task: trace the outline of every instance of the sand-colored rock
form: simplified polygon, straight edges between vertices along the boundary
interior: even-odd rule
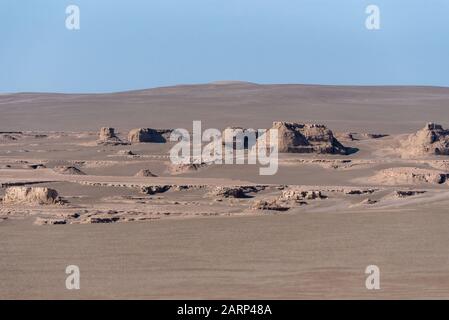
[[[45,218],[39,217],[35,220],[34,224],[39,225],[62,225],[67,224],[67,220],[58,218]]]
[[[368,198],[366,199],[363,200],[363,202],[362,200],[360,204],[365,205],[372,205],[378,203],[378,200],[375,200]]]
[[[336,133],[335,136],[337,139],[342,140],[352,141],[356,140],[354,136],[354,133],[348,132],[339,132],[341,133]]]
[[[135,175],[135,176],[140,177],[157,177],[157,175],[153,173],[148,169],[141,169],[143,170],[139,170]]]
[[[15,141],[19,139],[19,136],[18,135],[4,134],[0,134],[0,141]]]
[[[81,223],[84,224],[93,224],[110,223],[114,223],[119,221],[120,219],[120,217],[114,216],[95,216],[91,217],[88,217],[82,220]]]
[[[117,153],[117,155],[129,156],[133,156],[136,154],[133,151],[129,150],[119,150]]]
[[[102,145],[120,145],[127,144],[121,140],[116,134],[114,128],[108,127],[101,127],[99,135],[99,139],[97,140],[97,144]]]
[[[43,169],[47,167],[43,164],[27,164],[26,166],[27,168],[35,170],[36,169]]]
[[[409,136],[407,140],[403,142],[403,146],[400,150],[401,154],[410,157],[416,157],[430,155],[449,155],[449,130],[444,129],[441,125],[434,123],[427,123],[425,127],[417,132]]]
[[[9,205],[19,204],[42,205],[49,205],[59,203],[59,200],[57,191],[53,189],[42,187],[11,187],[7,188],[4,196],[2,202]]]
[[[128,135],[128,141],[131,143],[165,143],[168,139],[172,130],[170,129],[162,129],[142,128],[137,128],[131,130]]]
[[[258,200],[253,203],[251,207],[251,209],[256,210],[262,210],[281,211],[286,211],[290,209],[290,208],[281,203],[276,199],[271,199],[273,200]]]
[[[282,194],[279,199],[284,200],[292,200],[296,201],[305,200],[324,199],[328,197],[324,195],[323,195],[321,191],[317,190],[304,190],[300,188],[290,188],[283,191]]]
[[[398,167],[394,168],[390,168],[381,170],[376,174],[372,177],[364,180],[364,181],[368,180],[374,183],[389,185],[395,185],[408,184],[412,185],[417,184],[444,184],[449,182],[449,173],[431,169],[425,169],[413,167]]]
[[[189,173],[195,172],[199,170],[208,166],[208,164],[204,163],[195,163],[179,164],[175,164],[172,163],[168,164],[168,172],[173,175],[175,175]]]
[[[350,149],[342,145],[334,136],[331,130],[327,129],[324,125],[316,124],[303,124],[288,122],[274,122],[272,129],[278,129],[278,144],[279,152],[284,153],[308,153],[341,154],[349,154]]]
[[[259,192],[264,187],[248,186],[231,186],[233,187],[225,186],[217,186],[213,188],[208,192],[208,196],[210,196],[220,198],[247,198],[249,197],[248,193],[252,193]]]
[[[426,193],[426,191],[407,190],[406,191],[398,190],[394,192],[394,196],[398,198],[404,198],[418,195]]]
[[[369,194],[373,193],[378,190],[373,188],[364,189],[360,189],[353,188],[349,189],[345,189],[344,192],[345,194],[350,195],[356,195]]]
[[[56,173],[67,175],[85,175],[85,173],[81,170],[78,168],[74,166],[58,166],[53,169]]]
[[[142,193],[151,195],[159,193],[163,193],[171,189],[172,186],[168,185],[153,185],[151,186],[144,186],[140,187],[140,190]]]

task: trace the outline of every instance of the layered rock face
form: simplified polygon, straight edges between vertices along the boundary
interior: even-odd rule
[[[43,205],[47,205],[54,204],[58,203],[58,194],[56,190],[48,188],[40,187],[11,187],[7,188],[4,196],[2,200],[3,204],[20,204]]]
[[[128,135],[128,141],[132,143],[165,143],[171,134],[172,130],[168,129],[161,129],[141,128],[137,128],[130,131]]]
[[[324,125],[314,124],[303,124],[287,122],[274,122],[272,129],[278,129],[278,144],[279,152],[284,153],[318,153],[341,154],[349,154],[349,149],[342,145],[334,136],[331,130],[327,129]]]
[[[411,156],[434,155],[449,155],[449,130],[445,130],[441,125],[433,123],[427,123],[425,127],[414,134],[410,135],[403,148],[403,152]]]
[[[101,127],[99,135],[99,139],[97,140],[97,144],[112,145],[118,145],[125,144],[121,139],[116,136],[115,129],[110,127]]]

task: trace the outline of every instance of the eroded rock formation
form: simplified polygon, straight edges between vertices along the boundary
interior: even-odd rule
[[[2,202],[7,205],[16,204],[44,205],[48,205],[55,204],[59,203],[59,199],[57,191],[53,189],[42,187],[10,187],[7,188],[4,196]]]
[[[56,173],[67,175],[85,175],[85,173],[76,167],[74,166],[58,166],[53,169]]]
[[[278,129],[278,144],[279,152],[284,153],[318,153],[341,154],[348,154],[350,149],[342,145],[334,136],[331,130],[327,129],[324,125],[314,124],[303,124],[288,122],[274,122],[272,129]]]
[[[449,130],[444,129],[441,125],[433,123],[427,123],[425,127],[417,132],[409,136],[407,140],[403,143],[402,153],[406,155],[411,157],[415,156],[436,155],[449,155]]]
[[[135,176],[140,177],[157,177],[157,175],[152,173],[149,169],[143,169],[139,171],[135,174]]]
[[[99,139],[97,140],[97,144],[102,145],[122,145],[127,143],[123,142],[119,137],[118,138],[115,132],[115,129],[110,127],[101,127],[99,135]]]
[[[161,129],[141,128],[137,128],[131,130],[128,135],[128,141],[131,143],[164,143],[168,140],[170,135],[172,131],[171,129]]]

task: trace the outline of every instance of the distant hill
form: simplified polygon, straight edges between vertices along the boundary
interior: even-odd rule
[[[222,128],[232,125],[257,128],[268,128],[275,121],[318,122],[323,123],[333,130],[368,131],[385,131],[389,133],[397,133],[415,131],[420,128],[427,122],[435,121],[449,127],[449,88],[430,87],[382,86],[331,86],[287,84],[265,85],[235,81],[222,81],[207,84],[193,85],[184,85],[106,94],[66,94],[34,93],[0,94],[0,131],[40,130],[71,131],[97,130],[102,126],[111,126],[121,130],[139,127],[168,128],[181,127],[191,128],[192,120],[203,120],[204,126]]]

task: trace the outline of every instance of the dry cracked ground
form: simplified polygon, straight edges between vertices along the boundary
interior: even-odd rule
[[[261,85],[237,82],[191,86],[181,86],[113,94],[90,95],[28,94],[0,95],[0,298],[192,298],[449,298],[449,129],[449,89],[416,87],[339,87],[287,85]],[[218,165],[214,164],[172,165],[168,153],[173,144],[166,139],[173,128],[191,129],[193,120],[202,120],[204,128],[275,128],[279,130],[279,170],[274,176],[259,176],[259,165]],[[365,288],[365,267],[374,264],[380,267],[382,290],[370,291]],[[65,267],[74,264],[81,269],[81,290],[68,291],[65,287]]]

